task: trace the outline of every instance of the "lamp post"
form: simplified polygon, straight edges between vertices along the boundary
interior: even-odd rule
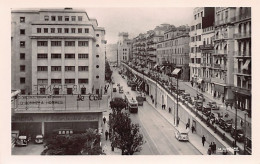
[[[178,96],[179,98],[178,84],[179,72],[180,74],[181,69],[177,68],[172,72],[172,73],[175,78],[176,78],[177,82],[177,100],[176,115],[175,124],[178,128],[179,121],[178,112],[178,98],[179,100]]]
[[[246,143],[247,145],[246,138],[246,117],[247,113],[245,111],[244,116],[244,121],[245,119],[244,126],[245,130],[244,131],[244,155],[246,155]]]

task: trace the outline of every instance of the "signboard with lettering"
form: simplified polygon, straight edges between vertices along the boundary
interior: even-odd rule
[[[107,109],[108,107],[108,98],[107,94],[102,96],[93,94],[88,94],[90,95],[22,95],[18,97],[17,102],[17,109],[20,110],[82,110],[101,109]]]
[[[18,113],[20,114],[14,114],[16,115],[12,116],[12,122],[60,122],[77,121],[98,121],[98,116],[100,116],[96,113],[54,113],[32,114],[34,115],[30,114]]]

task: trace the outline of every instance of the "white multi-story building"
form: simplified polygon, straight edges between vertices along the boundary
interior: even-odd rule
[[[122,61],[126,62],[129,61],[130,55],[130,54],[132,51],[132,42],[128,37],[128,33],[123,32],[118,34],[119,38],[117,45],[118,43],[117,55],[118,55],[117,59],[118,61],[119,66],[121,62]]]
[[[105,32],[104,28],[98,27],[98,23],[96,19],[90,19],[85,10],[74,9],[69,8],[63,9],[51,9],[29,10],[12,10],[12,88],[17,89],[21,89],[22,94],[76,94],[99,93],[104,86],[105,72],[105,45],[106,41],[104,40]]]

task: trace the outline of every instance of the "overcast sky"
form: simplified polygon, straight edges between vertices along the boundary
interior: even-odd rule
[[[113,44],[117,42],[118,38],[118,32],[128,32],[130,38],[136,37],[140,33],[144,33],[149,30],[153,30],[157,26],[164,23],[172,24],[176,26],[183,25],[190,25],[193,17],[192,12],[193,14],[193,8],[87,8],[86,11],[90,18],[96,18],[100,27],[104,27],[106,31],[106,39],[108,42],[108,44]]]

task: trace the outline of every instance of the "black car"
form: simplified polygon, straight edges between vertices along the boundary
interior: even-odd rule
[[[209,116],[211,112],[211,108],[207,105],[205,106],[203,106],[202,110],[202,114],[208,117]]]
[[[241,142],[244,141],[244,133],[242,128],[241,127],[237,127],[237,141]],[[231,135],[234,139],[235,137],[235,126],[232,126],[231,133]]]
[[[232,126],[232,119],[224,118],[220,118],[218,124],[219,122],[219,127],[225,131],[227,132],[231,132]]]

